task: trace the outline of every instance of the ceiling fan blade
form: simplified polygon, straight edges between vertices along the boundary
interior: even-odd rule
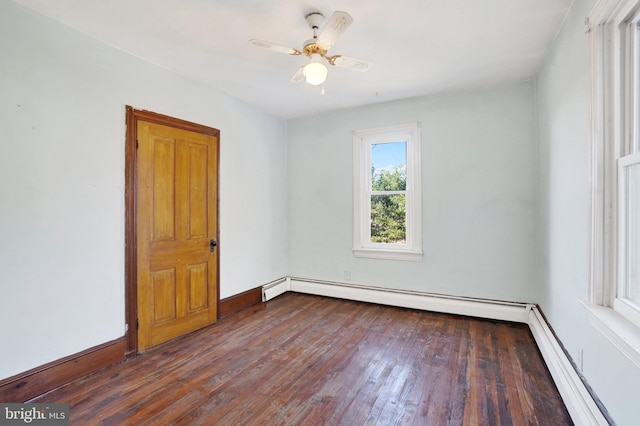
[[[344,68],[352,69],[358,71],[365,72],[369,70],[373,66],[373,62],[367,60],[337,55],[329,58],[329,63],[336,66]]]
[[[318,44],[321,44],[327,50],[332,47],[339,38],[353,22],[353,18],[348,13],[341,11],[336,11],[331,16],[318,38]]]
[[[303,68],[305,67],[300,67],[290,80],[290,82],[294,83],[303,82],[305,79]]]
[[[302,53],[296,49],[276,44],[266,41],[254,39],[250,39],[249,43],[256,47],[265,48],[276,52],[293,55],[299,55]]]

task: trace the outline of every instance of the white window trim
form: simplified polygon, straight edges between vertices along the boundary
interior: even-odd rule
[[[420,123],[409,123],[397,125],[353,131],[353,250],[354,256],[379,259],[414,261],[421,261],[422,257],[421,170],[421,138]],[[406,244],[401,245],[377,243],[370,243],[370,202],[367,190],[370,186],[371,145],[375,144],[392,142],[401,140],[406,142],[407,177],[406,192],[407,196],[406,221]]]
[[[640,367],[640,324],[637,312],[617,297],[618,286],[620,249],[617,235],[619,223],[618,167],[617,163],[627,138],[627,132],[634,131],[629,111],[639,104],[637,99],[627,99],[623,104],[623,91],[636,81],[624,80],[620,78],[624,52],[617,32],[620,25],[636,12],[640,4],[640,0],[599,0],[587,22],[589,29],[589,45],[591,76],[592,123],[591,134],[591,235],[589,285],[588,299],[580,301],[587,310],[591,324],[598,330],[635,364]],[[636,74],[627,72],[627,76]]]

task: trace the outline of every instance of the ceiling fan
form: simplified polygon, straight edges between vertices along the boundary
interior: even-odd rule
[[[261,40],[253,39],[248,42],[254,46],[268,49],[273,51],[296,56],[303,55],[309,57],[309,62],[297,71],[289,81],[294,82],[305,81],[312,85],[321,85],[326,79],[328,70],[324,63],[325,61],[331,65],[363,72],[367,71],[374,65],[371,61],[339,55],[328,56],[329,50],[352,23],[353,19],[347,12],[336,11],[331,16],[318,36],[317,32],[324,20],[324,15],[318,12],[311,12],[305,16],[305,20],[313,31],[313,38],[306,41],[301,50],[284,46]]]

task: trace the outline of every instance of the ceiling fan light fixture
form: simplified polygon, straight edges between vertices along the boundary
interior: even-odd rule
[[[327,77],[328,70],[326,66],[321,63],[321,55],[317,54],[312,54],[310,57],[310,62],[304,66],[303,71],[305,80],[308,84],[315,85],[319,85],[325,82]]]

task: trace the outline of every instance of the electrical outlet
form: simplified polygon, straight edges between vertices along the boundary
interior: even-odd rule
[[[351,271],[345,270],[344,273],[344,280],[346,281],[350,281],[351,279]]]

